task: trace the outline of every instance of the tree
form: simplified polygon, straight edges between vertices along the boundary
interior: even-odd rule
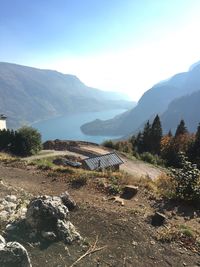
[[[143,134],[143,151],[141,152],[150,152],[151,150],[151,124],[149,122],[148,120],[144,127]]]
[[[194,142],[191,142],[188,152],[188,156],[191,161],[196,163],[198,166],[199,168],[200,166],[200,122],[199,125],[198,125],[194,140],[192,141]]]
[[[171,129],[170,129],[167,135],[170,137],[174,136],[172,134],[172,133]]]
[[[179,136],[180,135],[187,134],[188,133],[187,128],[185,125],[184,119],[183,121],[182,119],[177,127],[175,134],[175,138]]]
[[[141,132],[140,131],[137,135],[137,136],[133,145],[133,150],[134,150],[139,153],[142,153],[144,149],[143,138],[143,136]]]
[[[162,135],[162,128],[159,116],[157,114],[154,120],[151,128],[150,137],[150,152],[154,154],[160,154],[160,150]]]
[[[35,129],[31,127],[26,127],[28,126],[20,128],[15,134],[15,137],[13,147],[12,149],[14,153],[20,155],[25,156],[34,154],[38,153],[41,149],[42,148],[41,137],[40,133]]]

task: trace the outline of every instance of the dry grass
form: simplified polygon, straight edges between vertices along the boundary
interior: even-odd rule
[[[175,195],[175,184],[174,179],[170,176],[164,173],[163,173],[155,180],[155,184],[157,189],[157,194],[162,197],[165,197],[169,199],[173,198]]]

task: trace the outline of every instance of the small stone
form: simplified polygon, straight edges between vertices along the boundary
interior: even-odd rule
[[[3,236],[0,235],[0,244],[5,244],[6,242]]]
[[[150,243],[151,245],[155,245],[155,241],[151,240]]]
[[[42,233],[41,234],[43,238],[47,240],[52,241],[56,240],[56,236],[54,232],[48,232],[42,231]]]
[[[5,200],[9,202],[16,203],[17,201],[17,197],[14,195],[7,195],[5,198]]]
[[[138,242],[134,241],[132,241],[132,245],[135,246],[139,245],[138,244]]]
[[[65,192],[64,193],[60,195],[60,197],[63,203],[69,210],[70,211],[76,208],[77,206],[76,202],[74,200],[69,194],[67,191]]]

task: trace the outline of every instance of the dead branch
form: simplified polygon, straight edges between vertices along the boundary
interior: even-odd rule
[[[98,240],[98,236],[97,236],[95,241],[93,245],[91,245],[87,251],[81,256],[71,265],[69,266],[72,267],[73,267],[84,258],[87,256],[92,254],[98,251],[102,250],[107,246],[98,247],[100,248],[96,247]]]

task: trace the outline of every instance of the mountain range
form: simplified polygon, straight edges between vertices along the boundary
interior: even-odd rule
[[[88,87],[75,76],[61,73],[56,71],[39,69],[10,63],[0,62],[0,113],[5,113],[8,117],[8,127],[12,128],[16,128],[22,125],[49,118],[70,113],[88,112],[115,109],[127,109],[133,107],[134,103],[127,100],[125,96],[121,94],[112,92],[108,92]]]
[[[185,120],[188,130],[192,132],[196,130],[197,126],[200,121],[200,104],[200,62],[199,62],[192,65],[188,72],[179,73],[167,80],[160,82],[144,93],[134,108],[112,119],[106,121],[98,120],[85,124],[81,128],[84,133],[96,135],[116,135],[127,136],[137,132],[144,124],[148,120],[152,121],[156,114],[160,116],[164,132],[171,130],[174,132],[177,125],[181,119]]]

